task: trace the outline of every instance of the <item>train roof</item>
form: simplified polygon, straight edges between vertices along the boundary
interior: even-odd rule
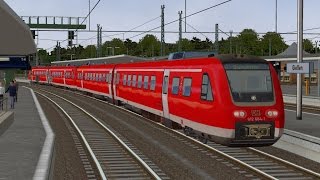
[[[140,57],[125,55],[115,55],[117,56],[102,57],[98,58],[84,59],[71,60],[63,61],[57,61],[51,62],[51,65],[72,65],[77,66],[86,65],[91,64],[89,65],[102,64],[118,64],[134,62],[139,62],[150,61],[150,59],[147,59]]]
[[[0,46],[0,55],[3,56],[22,56],[29,55],[35,53],[36,53],[36,48],[30,29],[18,15],[2,0],[0,0],[0,23],[2,24],[1,29],[0,37],[1,41]]]
[[[257,63],[267,63],[267,61],[266,60],[256,56],[239,55],[227,55],[229,54],[223,55],[224,54],[215,56],[216,57],[223,63],[233,63],[240,62]]]

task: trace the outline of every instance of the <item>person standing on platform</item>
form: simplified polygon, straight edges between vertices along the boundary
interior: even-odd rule
[[[6,94],[9,90],[10,105],[12,110],[13,108],[14,110],[14,102],[16,94],[16,86],[14,85],[14,81],[11,81],[9,86],[7,90],[6,89]]]
[[[19,85],[16,80],[14,80],[14,84],[16,88],[16,91],[15,102],[17,102],[18,91]]]
[[[0,83],[0,109],[3,110],[3,101],[5,92],[5,88],[3,87],[1,81]]]

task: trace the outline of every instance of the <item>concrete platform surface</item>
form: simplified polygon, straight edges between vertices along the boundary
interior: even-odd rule
[[[0,136],[0,179],[31,179],[33,178],[46,136],[42,123],[30,90],[20,86],[18,96],[18,101],[15,105],[15,109],[8,109],[14,112],[14,121],[10,127]]]
[[[302,120],[297,120],[296,117],[296,111],[292,110],[285,110],[285,117],[286,121],[285,124],[285,129],[289,129],[290,130],[295,131],[312,136],[320,138],[320,114],[316,114],[303,112],[302,115]]]

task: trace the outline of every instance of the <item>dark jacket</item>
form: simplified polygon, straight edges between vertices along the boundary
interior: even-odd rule
[[[6,94],[9,90],[9,95],[12,96],[16,96],[16,86],[12,85],[10,85],[6,91]]]

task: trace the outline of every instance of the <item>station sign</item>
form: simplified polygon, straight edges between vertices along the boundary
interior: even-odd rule
[[[305,74],[309,73],[310,69],[310,63],[287,63],[287,73]]]

